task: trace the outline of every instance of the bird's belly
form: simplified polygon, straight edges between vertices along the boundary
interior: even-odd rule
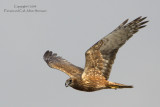
[[[104,81],[87,81],[83,82],[78,85],[72,88],[82,91],[85,91],[90,92],[100,90],[106,88],[106,82]]]
[[[104,88],[100,88],[90,87],[82,87],[78,88],[76,87],[72,87],[75,89],[81,91],[91,92],[96,91],[102,89]]]

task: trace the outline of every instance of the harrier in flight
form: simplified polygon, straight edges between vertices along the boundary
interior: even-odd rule
[[[84,69],[74,65],[69,62],[56,54],[57,53],[53,53],[50,51],[46,51],[43,57],[45,61],[48,65],[49,67],[57,69],[62,71],[71,77],[66,81],[65,86],[67,87],[69,86],[73,88],[78,90],[90,92],[99,90],[104,89],[109,89],[128,88],[132,88],[134,87],[130,85],[126,85],[109,81],[108,81],[113,63],[117,53],[120,47],[124,45],[128,39],[132,37],[138,30],[146,26],[147,25],[143,25],[149,21],[143,21],[147,18],[145,17],[139,17],[134,20],[128,23],[128,19],[126,20],[121,24],[113,31],[111,33],[104,37],[96,43],[90,48],[86,51],[85,56],[86,60],[85,67]]]

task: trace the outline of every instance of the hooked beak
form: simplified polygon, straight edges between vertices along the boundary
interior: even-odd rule
[[[66,83],[65,82],[65,86],[68,87],[70,85]]]

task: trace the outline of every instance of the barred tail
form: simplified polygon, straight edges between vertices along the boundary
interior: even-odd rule
[[[126,85],[122,86],[118,86],[118,88],[133,88],[133,86],[129,85]]]

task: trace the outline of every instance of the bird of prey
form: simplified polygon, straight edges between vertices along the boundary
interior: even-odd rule
[[[74,65],[69,62],[51,51],[46,51],[43,57],[45,61],[48,65],[49,67],[57,69],[62,71],[71,77],[65,82],[65,86],[67,87],[69,86],[73,88],[78,90],[90,92],[99,90],[104,89],[132,88],[134,87],[130,85],[126,85],[114,82],[108,81],[110,75],[111,69],[115,59],[117,53],[120,47],[124,45],[128,39],[132,37],[138,30],[146,26],[147,25],[143,25],[149,21],[143,21],[147,18],[145,17],[141,17],[141,16],[128,23],[128,19],[126,20],[122,23],[113,31],[111,33],[104,37],[87,50],[85,54],[86,61],[84,69],[80,67]]]

